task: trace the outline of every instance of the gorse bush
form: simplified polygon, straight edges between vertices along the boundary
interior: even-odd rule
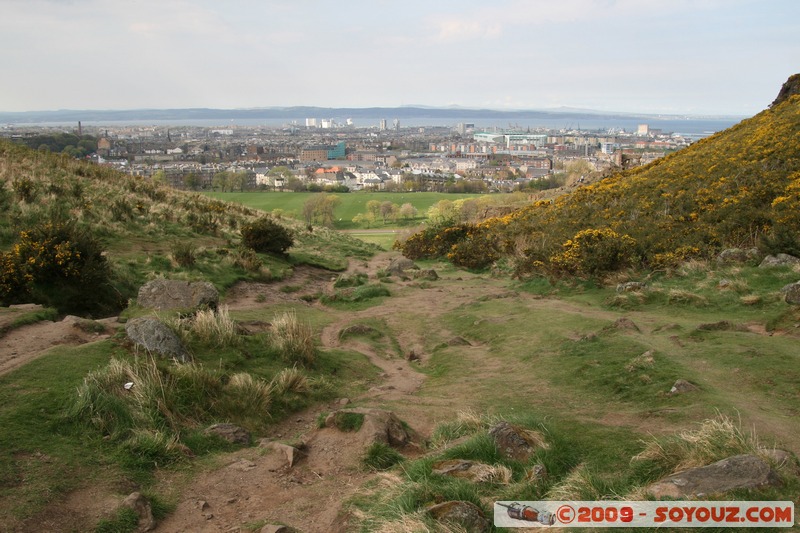
[[[56,308],[61,312],[84,313],[103,312],[119,308],[121,302],[111,283],[112,272],[99,242],[85,228],[79,228],[75,224],[57,221],[48,221],[19,232],[17,240],[10,252],[0,255],[0,299],[4,305],[17,303],[34,302]]]
[[[633,261],[636,242],[629,235],[621,235],[607,227],[600,229],[588,229],[578,232],[574,237],[563,244],[561,252],[551,257],[550,262],[557,270],[573,274],[581,274],[594,276],[612,272],[631,265]]]
[[[259,253],[268,253],[278,255],[285,254],[288,249],[294,244],[294,240],[289,230],[269,217],[263,217],[255,221],[244,225],[241,229],[242,241],[243,245]]]

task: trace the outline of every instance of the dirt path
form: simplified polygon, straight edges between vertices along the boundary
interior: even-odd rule
[[[58,322],[52,322],[46,321],[21,327],[10,331],[0,339],[0,376],[23,365],[38,357],[51,348],[55,346],[65,345],[74,346],[105,339],[110,336],[112,324],[116,322],[116,318],[106,319],[96,322],[106,326],[106,330],[102,332],[95,332],[81,326],[85,321],[69,316]]]

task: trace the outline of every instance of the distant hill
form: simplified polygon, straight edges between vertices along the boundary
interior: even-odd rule
[[[0,123],[23,123],[97,121],[114,122],[147,121],[167,121],[216,120],[225,121],[241,119],[264,120],[302,120],[309,117],[344,117],[356,119],[372,119],[380,117],[392,119],[422,118],[460,120],[466,117],[473,119],[492,119],[504,121],[546,119],[560,119],[578,122],[583,119],[632,119],[651,120],[688,118],[683,116],[616,113],[585,110],[504,110],[457,108],[442,108],[418,106],[353,108],[339,108],[303,106],[242,109],[215,109],[207,108],[173,109],[95,110],[66,110],[15,112],[0,112]],[[733,119],[737,117],[701,117]]]

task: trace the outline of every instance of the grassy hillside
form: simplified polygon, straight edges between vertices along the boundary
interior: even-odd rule
[[[600,270],[614,270],[628,265],[654,267],[673,264],[692,257],[707,257],[726,247],[747,247],[759,245],[767,252],[800,253],[800,94],[788,98],[769,109],[728,129],[644,167],[617,174],[551,201],[540,201],[505,217],[487,220],[482,224],[465,228],[459,235],[441,235],[450,245],[457,244],[461,255],[469,255],[471,247],[494,249],[497,253],[515,256],[517,266],[524,270],[552,270],[571,273],[593,273]],[[416,256],[432,255],[426,247],[436,233],[413,240],[407,251]],[[448,247],[433,251],[440,255],[452,252]]]
[[[93,308],[87,304],[71,310],[67,302],[41,302],[55,305],[65,311],[90,311],[97,313],[118,311],[146,279],[162,275],[176,278],[209,280],[222,289],[241,279],[281,279],[295,264],[311,264],[334,270],[345,269],[348,257],[368,257],[375,249],[362,242],[321,228],[311,231],[292,219],[280,220],[293,232],[295,244],[286,258],[254,253],[239,246],[241,226],[263,215],[258,210],[194,194],[190,194],[155,185],[145,179],[131,176],[64,156],[36,151],[3,141],[0,145],[0,250],[6,250],[0,282],[5,303],[20,303],[28,294],[15,294],[13,286],[23,282],[26,271],[12,264],[11,254],[34,251],[38,258],[51,260],[50,284],[30,292],[41,299],[58,292],[52,285],[69,277],[68,264],[77,249],[61,246],[61,254],[55,249],[59,227],[70,226],[70,244],[84,238],[95,253],[95,261],[101,270],[107,262],[111,272],[107,289],[108,297],[104,305]],[[79,299],[81,294],[71,294],[71,300]],[[68,249],[72,255],[65,259]]]

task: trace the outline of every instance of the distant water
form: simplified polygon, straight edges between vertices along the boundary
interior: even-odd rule
[[[417,127],[455,127],[460,123],[474,123],[477,131],[484,130],[517,128],[522,130],[541,128],[552,130],[579,130],[603,133],[613,130],[623,130],[627,132],[636,132],[640,124],[647,124],[652,129],[659,129],[665,133],[676,133],[692,137],[703,137],[728,128],[739,122],[737,118],[723,119],[689,118],[685,119],[632,118],[622,117],[599,117],[529,118],[517,119],[506,117],[493,118],[489,117],[473,118],[467,116],[454,118],[408,117],[401,119],[400,128]],[[277,128],[284,127],[294,127],[301,131],[305,129],[305,119],[310,117],[299,117],[295,119],[268,119],[238,118],[234,119],[144,120],[82,121],[83,126],[103,127],[122,126],[146,127],[155,126],[230,128],[236,126]],[[391,128],[393,117],[360,117],[353,120],[353,128],[377,128],[382,118],[386,120],[387,126]],[[75,122],[36,122],[38,123],[15,124],[15,126],[65,127],[75,127]],[[344,124],[348,117],[332,117],[337,124]],[[316,117],[319,123],[321,117]]]

